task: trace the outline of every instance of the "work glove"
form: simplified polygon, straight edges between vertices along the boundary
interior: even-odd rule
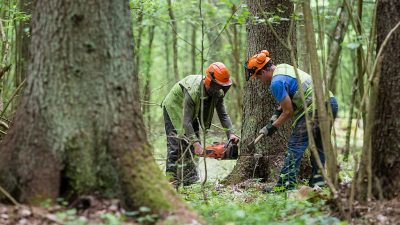
[[[238,143],[240,139],[239,138],[239,137],[232,133],[232,134],[229,135],[229,140],[232,142],[230,143],[237,144]]]
[[[275,122],[279,117],[282,113],[284,111],[280,108],[277,108],[274,112],[270,119],[271,124]]]
[[[193,143],[194,151],[196,155],[203,155],[203,150],[204,152],[202,145],[201,146],[200,142],[197,141]]]
[[[266,136],[270,136],[277,131],[277,128],[274,126],[273,126],[271,122],[270,122],[259,131],[260,134],[264,134]]]

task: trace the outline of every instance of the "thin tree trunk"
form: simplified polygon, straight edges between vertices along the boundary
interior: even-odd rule
[[[241,64],[240,59],[240,48],[241,46],[239,40],[240,33],[237,28],[237,24],[233,23],[232,27],[233,35],[233,50],[232,48],[233,63],[232,67],[233,69],[233,73],[236,83],[235,81],[235,85],[236,99],[235,97],[236,108],[235,112],[236,116],[235,116],[238,121],[240,121],[240,115],[241,117],[240,110],[238,109],[242,109],[243,106],[242,101],[243,103],[242,94],[242,84],[241,82],[242,80],[240,76],[243,74],[239,70]],[[238,7],[234,4],[232,7],[232,13],[236,12]]]
[[[137,20],[134,24],[138,27],[137,36],[133,35],[134,41],[134,58],[135,62],[134,73],[135,73],[138,80],[138,82],[140,77],[141,59],[140,55],[141,56],[140,52],[142,39],[143,29],[143,25],[142,25],[144,13],[143,14],[144,8],[144,4],[142,0],[139,0],[138,4],[139,6]],[[133,33],[136,34],[136,33],[137,32]],[[139,86],[141,86],[140,83]]]
[[[167,0],[168,5],[168,9],[170,20],[171,25],[172,29],[173,49],[173,66],[175,79],[177,82],[180,78],[178,67],[178,52],[177,41],[178,43],[177,33],[178,31],[177,24],[173,11],[171,0]]]
[[[148,52],[148,56],[146,72],[146,81],[144,91],[144,102],[143,113],[147,118],[147,127],[148,131],[151,131],[151,117],[150,108],[151,90],[150,92],[151,84],[151,72],[150,74],[153,59],[152,58],[152,47],[154,38],[155,26],[156,25],[153,25],[149,27],[148,40],[148,49],[147,47]]]
[[[300,69],[308,73],[310,72],[310,58],[308,50],[306,44],[306,34],[305,29],[304,20],[296,20],[297,24],[296,25],[297,49],[297,53],[298,57],[301,60],[298,60],[299,68]],[[297,14],[298,13],[302,13],[302,8],[300,7],[296,7]]]
[[[261,178],[268,182],[277,178],[283,163],[284,154],[290,129],[289,123],[284,126],[271,138],[264,138],[256,147],[256,152],[249,152],[246,146],[258,136],[258,132],[268,121],[273,112],[278,105],[265,85],[255,79],[251,79],[246,83],[243,101],[243,106],[241,140],[241,155],[231,173],[226,179],[226,183],[237,183],[252,178]],[[283,47],[273,34],[266,24],[253,23],[249,21],[246,28],[248,37],[247,42],[248,46],[247,59],[262,49],[266,49],[269,51],[274,63],[291,63],[290,51]],[[265,12],[274,12],[284,18],[289,18],[293,11],[293,4],[291,0],[279,1],[274,1],[248,0],[247,5],[252,16],[265,17]],[[273,25],[275,30],[282,39],[287,40],[290,22],[288,21],[281,21],[279,25]],[[281,13],[275,11],[279,4],[284,9]],[[254,153],[262,154],[262,158],[254,157]],[[294,35],[292,34],[292,41],[294,46]]]
[[[169,26],[168,24],[165,28],[164,34],[165,38],[164,44],[165,50],[165,68],[166,74],[169,80],[172,80],[176,77],[171,77],[170,73],[171,71],[170,55],[169,40],[170,33],[169,32]]]
[[[31,50],[33,57],[30,64],[27,84],[21,105],[18,109],[14,125],[2,144],[0,152],[0,185],[8,191],[21,202],[36,203],[49,198],[55,201],[58,196],[67,197],[73,195],[99,193],[112,196],[120,195],[126,208],[132,211],[143,205],[151,208],[153,212],[162,215],[168,212],[177,212],[176,220],[189,222],[188,217],[195,217],[181,201],[154,162],[143,125],[143,120],[138,101],[139,97],[138,85],[133,62],[132,28],[130,21],[129,1],[121,0],[100,2],[93,0],[52,0],[37,2],[32,19],[32,28],[33,32]]]
[[[192,64],[191,74],[197,74],[196,71],[196,58],[197,53],[196,48],[196,44],[197,28],[198,28],[194,22],[191,27],[192,28],[191,41],[192,46],[191,47],[191,66]]]
[[[340,6],[341,11],[337,22],[335,27],[332,31],[330,39],[330,43],[328,48],[329,52],[327,60],[326,73],[326,78],[327,76],[329,90],[331,90],[334,94],[336,91],[336,78],[338,63],[342,48],[341,46],[345,35],[346,34],[349,21],[349,16],[346,10],[345,1],[343,1],[341,8]]]
[[[310,5],[310,0],[305,0],[302,4],[305,23],[307,46],[310,53],[311,65],[311,72],[313,79],[313,84],[315,95],[316,105],[318,113],[318,117],[319,125],[321,131],[321,135],[324,151],[326,158],[326,164],[328,175],[335,187],[337,187],[338,183],[337,172],[337,163],[336,154],[332,146],[330,132],[330,124],[333,121],[329,118],[327,110],[325,106],[329,96],[328,90],[325,94],[323,88],[323,81],[322,81],[317,53],[316,46],[314,31],[312,21],[313,21],[312,16]]]
[[[16,38],[16,55],[17,61],[16,59],[15,80],[15,87],[18,87],[22,81],[26,78],[27,67],[28,61],[30,57],[29,47],[30,39],[30,20],[25,21],[20,21],[17,27]],[[20,11],[30,16],[32,12],[33,2],[30,0],[18,0],[18,6]]]

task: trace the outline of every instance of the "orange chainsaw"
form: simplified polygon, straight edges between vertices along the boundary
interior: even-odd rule
[[[232,143],[229,139],[228,143],[222,142],[215,142],[211,145],[206,147],[206,157],[223,160],[230,160],[237,159],[238,157],[238,148],[237,144]]]

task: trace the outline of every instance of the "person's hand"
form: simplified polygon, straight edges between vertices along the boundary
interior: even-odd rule
[[[272,125],[272,123],[268,123],[267,125],[262,128],[259,132],[261,134],[263,134],[267,136],[270,136],[277,131],[277,128]]]
[[[270,122],[273,123],[277,120],[282,113],[283,112],[281,108],[277,108],[274,112],[270,119]]]
[[[232,143],[237,144],[239,141],[240,140],[239,137],[232,133],[232,134],[229,135],[229,139]]]
[[[204,150],[203,149],[202,144],[201,146],[200,142],[196,141],[198,142],[195,142],[193,143],[194,151],[196,155],[202,155]]]

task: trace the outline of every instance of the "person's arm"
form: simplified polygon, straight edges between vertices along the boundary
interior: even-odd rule
[[[195,105],[191,97],[188,92],[184,90],[183,111],[183,119],[182,117],[183,122],[183,126],[185,134],[191,144],[197,141],[199,142],[200,141],[197,137],[194,130],[193,125],[192,126],[194,118],[196,118],[195,111]]]
[[[231,120],[229,115],[226,111],[226,109],[224,105],[224,97],[223,99],[222,97],[217,99],[216,110],[222,127],[226,129],[226,134],[228,139],[233,139],[233,142],[236,143],[240,140],[239,139],[234,133],[234,132]]]
[[[185,89],[184,93],[183,108],[183,127],[185,132],[185,136],[189,139],[189,143],[193,145],[195,154],[200,155],[204,154],[203,153],[203,149],[200,141],[197,137],[194,130],[192,123],[193,123],[194,118],[196,118],[195,111],[195,105],[191,97],[187,91]]]
[[[284,123],[292,117],[294,111],[293,108],[292,102],[289,96],[287,94],[282,101],[280,103],[280,107],[282,110],[282,112],[278,119],[273,122],[272,125],[277,128],[278,128]]]
[[[263,133],[265,135],[270,136],[276,132],[278,128],[279,127],[290,118],[293,114],[293,109],[292,102],[286,90],[285,83],[281,81],[271,82],[270,89],[275,99],[279,102],[282,113],[281,112],[279,116],[275,121],[273,120],[269,121],[269,123],[260,130],[259,133]]]

